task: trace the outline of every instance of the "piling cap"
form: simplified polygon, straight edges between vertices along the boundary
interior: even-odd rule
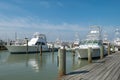
[[[65,49],[65,46],[61,46],[60,49]]]

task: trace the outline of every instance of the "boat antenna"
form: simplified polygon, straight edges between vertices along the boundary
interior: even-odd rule
[[[15,42],[17,39],[17,32],[15,32]]]

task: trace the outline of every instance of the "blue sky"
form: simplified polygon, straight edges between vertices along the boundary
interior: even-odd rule
[[[17,32],[19,38],[28,37],[32,37],[32,35],[34,32],[38,32],[46,34],[47,38],[49,41],[54,40],[58,37],[59,37],[63,40],[65,40],[69,41],[74,40],[76,31],[78,34],[79,32],[80,38],[84,38],[87,33],[89,29],[89,26],[96,25],[101,26],[103,30],[104,31],[105,31],[109,34],[109,38],[112,39],[114,35],[113,36],[114,31],[114,27],[119,27],[120,23],[120,1],[118,0],[0,0],[0,37],[5,39],[14,37],[14,33]]]

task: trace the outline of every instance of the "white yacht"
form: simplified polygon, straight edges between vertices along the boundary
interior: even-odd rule
[[[15,44],[10,44],[8,45],[7,43],[6,47],[9,51],[11,53],[26,53],[28,50],[28,53],[31,53],[40,52],[40,46],[41,44],[42,48],[43,53],[45,51],[49,51],[49,49],[47,45],[47,43],[46,36],[43,34],[38,33],[40,32],[36,32],[33,36],[33,37],[29,42],[28,40],[28,44],[24,43],[26,44],[22,44],[17,41],[15,41]]]
[[[104,32],[103,37],[103,45],[106,50],[108,49],[108,44],[110,44],[109,39],[108,41],[108,36],[106,32]]]
[[[92,26],[91,28],[90,26],[90,31],[87,36],[87,39],[83,40],[82,42],[81,40],[80,46],[76,49],[77,55],[78,53],[78,58],[88,58],[88,48],[91,47],[92,49],[92,57],[99,57],[100,55],[100,48],[102,44],[101,34],[101,30],[100,27],[96,26]]]
[[[113,42],[113,43],[115,47],[115,51],[120,51],[120,29],[117,28],[115,31],[115,38]]]
[[[79,34],[77,32],[75,35],[76,38],[74,42],[73,43],[73,49],[75,49],[79,47],[80,43]]]
[[[57,49],[61,47],[62,47],[62,43],[64,43],[60,40],[59,36],[54,43],[54,48],[58,48]]]

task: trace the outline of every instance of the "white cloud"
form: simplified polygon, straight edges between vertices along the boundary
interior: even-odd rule
[[[37,18],[29,17],[31,16],[25,17],[9,17],[2,15],[0,15],[1,19],[0,17],[0,31],[1,31],[8,34],[10,36],[9,32],[10,33],[14,34],[13,33],[15,32],[22,33],[26,34],[24,33],[32,33],[37,31],[38,32],[45,33],[49,38],[49,39],[53,37],[55,37],[52,39],[54,39],[59,35],[61,35],[65,37],[65,39],[69,38],[72,36],[70,35],[75,35],[75,32],[81,32],[86,30],[86,28],[84,27],[82,27],[78,24],[71,24],[66,22],[64,23],[58,24],[54,24],[46,22],[43,21]],[[53,35],[55,36],[52,36]]]
[[[14,33],[17,32],[21,37],[25,37],[25,35],[31,37],[31,36],[34,32],[38,32],[46,34],[46,35],[49,41],[50,40],[54,40],[58,37],[61,36],[61,39],[64,40],[74,40],[75,36],[76,31],[77,32],[80,34],[80,38],[83,38],[87,33],[89,26],[88,27],[82,26],[79,24],[73,24],[65,22],[60,24],[49,23],[49,21],[47,20],[40,20],[39,18],[35,17],[29,17],[31,16],[25,17],[10,17],[2,15],[0,15],[0,38],[2,35],[2,38],[4,33],[6,35],[7,33],[7,37],[12,37],[10,36],[14,37]],[[108,26],[107,28],[103,26],[105,29],[105,30],[109,31],[107,30]],[[111,32],[110,29],[109,32]]]
[[[39,27],[39,29],[54,30],[65,30],[78,31],[85,30],[85,28],[83,28],[78,24],[71,24],[67,23],[59,24],[51,24],[46,22],[45,24],[45,22],[41,22],[41,20],[34,18],[27,16],[29,17],[8,17],[0,15],[1,19],[0,17],[0,26],[2,29],[2,26],[10,28],[15,28],[13,27],[17,28],[21,28],[25,27],[28,28],[32,28],[33,27],[38,29]]]

